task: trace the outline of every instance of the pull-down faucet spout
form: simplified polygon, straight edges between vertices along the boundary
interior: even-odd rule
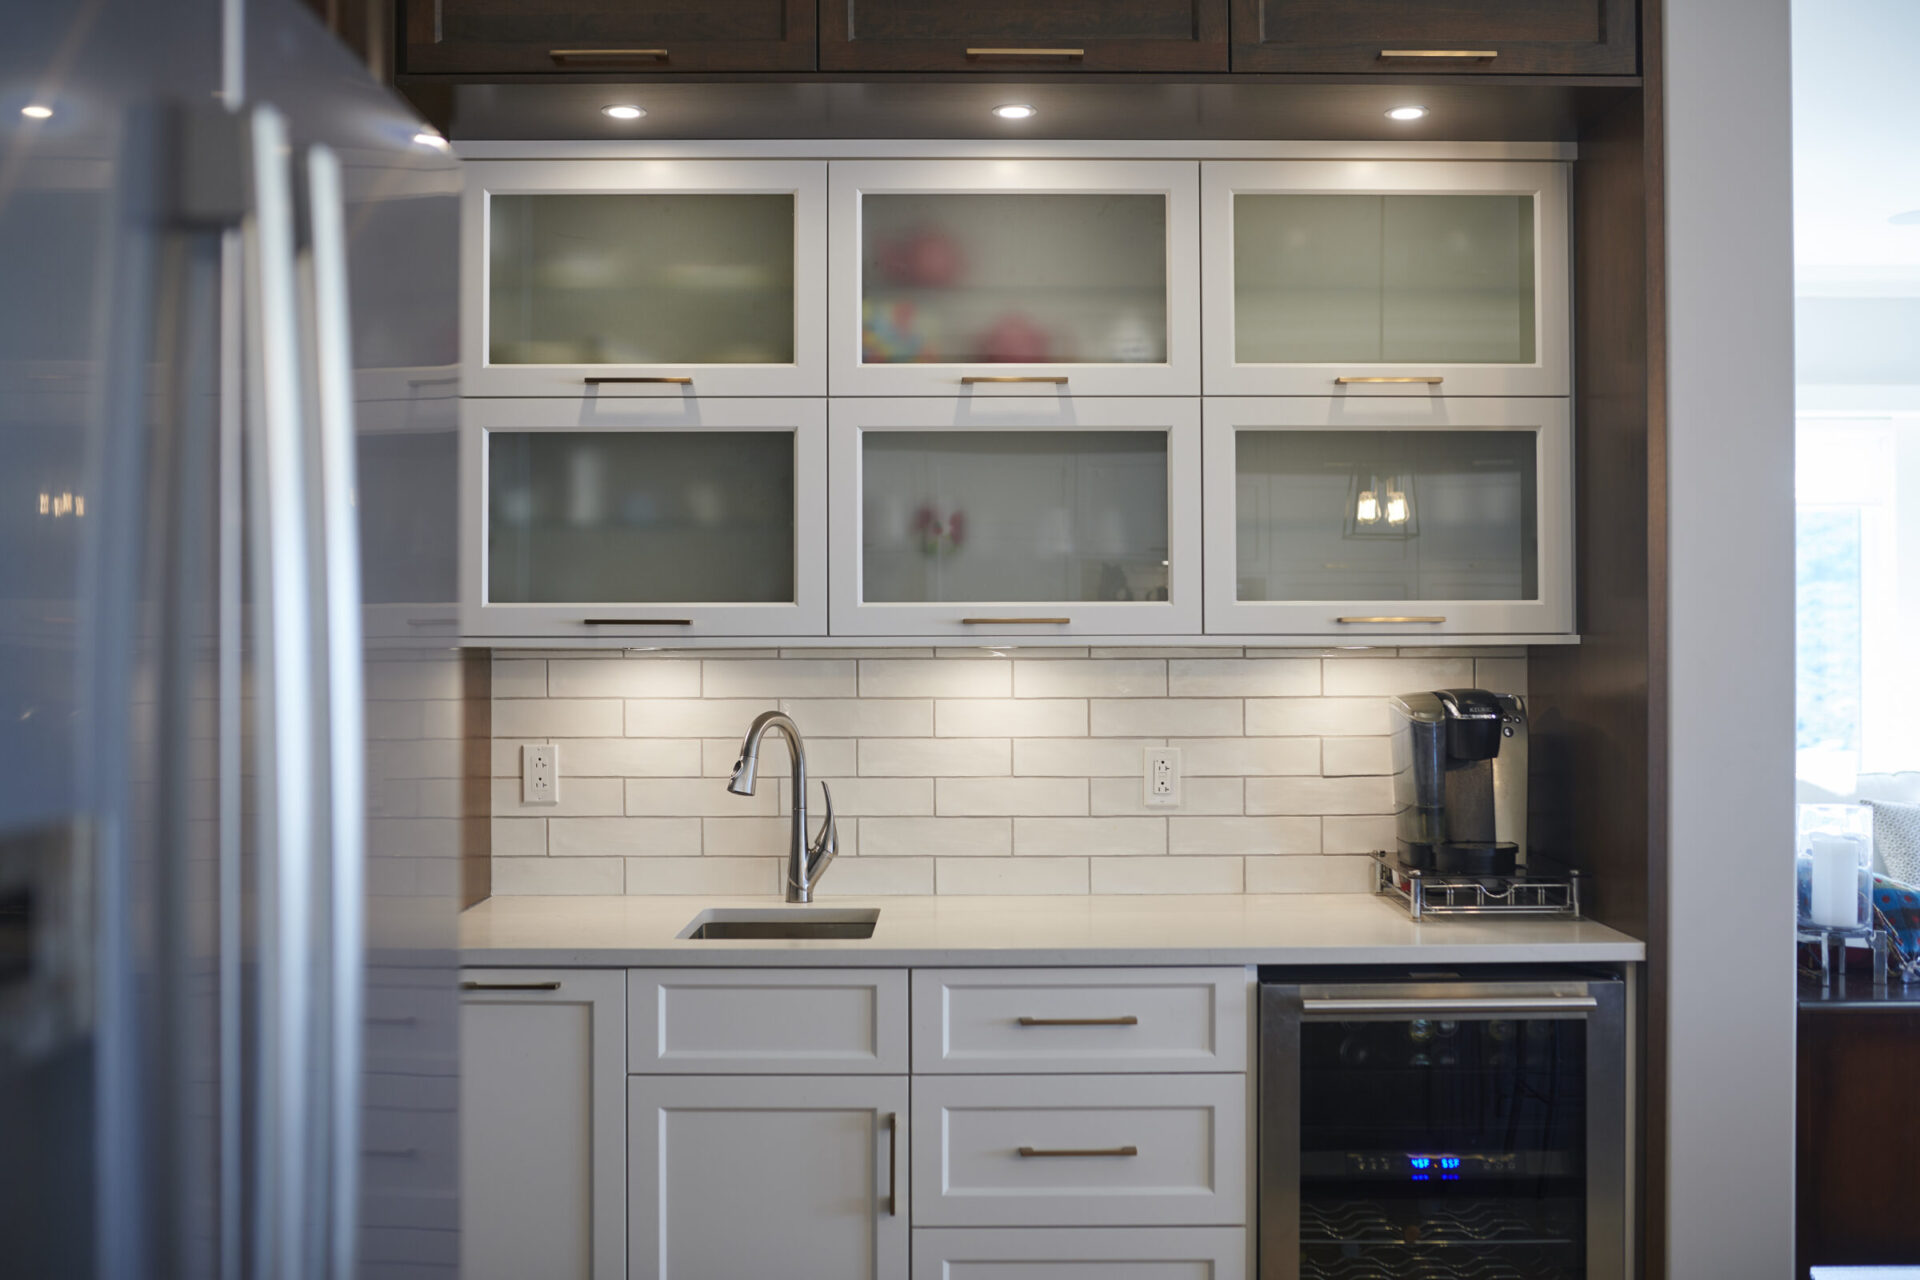
[[[825,815],[818,839],[808,843],[806,803],[808,789],[805,752],[799,728],[789,716],[775,709],[758,715],[748,730],[727,788],[736,795],[754,795],[760,743],[768,730],[778,730],[787,741],[791,760],[793,803],[789,857],[785,888],[787,902],[811,903],[815,886],[837,854],[837,835],[829,787],[822,781]]]

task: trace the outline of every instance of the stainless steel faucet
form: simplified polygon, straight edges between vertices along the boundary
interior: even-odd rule
[[[808,843],[806,805],[807,787],[805,751],[798,727],[790,717],[776,709],[759,714],[748,730],[727,789],[737,795],[750,796],[754,794],[760,742],[769,729],[777,729],[789,742],[793,803],[789,861],[786,879],[786,901],[796,903],[811,903],[814,887],[837,854],[837,835],[829,787],[822,781],[826,814],[817,840]]]

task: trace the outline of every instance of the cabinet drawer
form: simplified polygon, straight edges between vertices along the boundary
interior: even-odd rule
[[[1633,0],[1451,0],[1443,5],[1426,0],[1233,0],[1233,70],[1243,72],[1595,75],[1634,75],[1638,68],[1636,6]]]
[[[599,73],[722,71],[812,71],[815,64],[816,5],[813,0],[404,0],[404,70],[409,73]]]
[[[1105,0],[1098,4],[1034,4],[1013,0],[972,0],[964,5],[945,0],[852,0],[821,6],[820,64],[825,71],[973,71],[1124,72],[1227,71],[1227,0]]]
[[[1246,1232],[1240,1228],[1026,1229],[977,1229],[923,1230],[913,1232],[913,1270],[918,1280],[1245,1280],[1248,1254]]]
[[[912,1205],[915,1226],[1129,1226],[1242,1225],[1246,1220],[1246,1078],[1238,1075],[1061,1076],[929,1077],[915,1083],[913,1121],[921,1139],[911,1156],[918,1193]]]
[[[1115,969],[1043,971],[927,970],[914,972],[914,1070],[918,1073],[1153,1072],[1244,1072],[1247,1068],[1247,974],[1241,969]]]
[[[907,974],[898,970],[666,970],[631,970],[629,986],[629,1071],[646,1074],[904,1074],[908,1071]]]

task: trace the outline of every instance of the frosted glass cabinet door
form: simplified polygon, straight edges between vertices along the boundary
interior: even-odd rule
[[[834,163],[831,180],[830,383],[835,395],[1195,394],[1199,391],[1197,169],[1191,163],[1066,161],[869,161]]]
[[[465,393],[472,395],[572,395],[681,397],[688,395],[820,395],[826,387],[818,317],[824,307],[825,165],[819,162],[593,161],[472,163],[466,167],[463,248]]]
[[[1566,166],[1558,163],[1354,162],[1234,162],[1203,165],[1208,393],[1315,395],[1568,395]]]
[[[1570,414],[1564,399],[1480,398],[1344,400],[1303,398],[1210,398],[1206,405],[1207,628],[1210,633],[1413,637],[1452,634],[1518,636],[1567,634],[1573,630]]]
[[[1194,400],[1103,400],[1072,403],[1030,399],[834,401],[831,412],[833,631],[848,635],[963,636],[983,640],[1058,635],[1151,635],[1189,633],[1199,630],[1198,410]]]
[[[463,628],[467,636],[591,636],[622,642],[668,643],[688,637],[823,634],[825,627],[825,408],[820,400],[618,401],[471,399],[462,404]]]

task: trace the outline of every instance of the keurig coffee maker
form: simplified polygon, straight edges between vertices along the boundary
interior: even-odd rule
[[[1522,697],[1473,689],[1451,689],[1409,694],[1390,699],[1398,856],[1408,868],[1447,874],[1510,876],[1525,868],[1527,811],[1527,717]]]

